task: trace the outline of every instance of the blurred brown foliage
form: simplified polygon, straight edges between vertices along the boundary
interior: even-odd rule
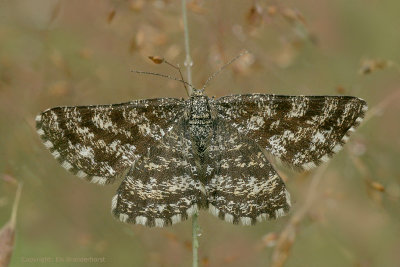
[[[18,206],[21,194],[22,184],[20,184],[17,189],[17,191],[11,215],[9,220],[0,230],[0,267],[6,267],[10,264],[12,256],[14,250],[16,230],[16,222]]]

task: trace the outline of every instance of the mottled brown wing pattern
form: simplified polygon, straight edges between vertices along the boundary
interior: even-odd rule
[[[205,192],[204,187],[198,179],[194,179],[193,173],[197,171],[193,163],[194,158],[192,148],[192,144],[190,140],[184,137],[184,133],[181,122],[173,127],[169,133],[160,141],[152,143],[147,154],[142,156],[134,165],[130,170],[118,190],[112,201],[112,212],[120,221],[125,222],[150,226],[162,227],[177,223],[186,219],[196,213],[205,201]]]
[[[217,99],[215,106],[219,117],[236,129],[240,133],[255,141],[282,162],[299,169],[309,170],[326,161],[335,153],[339,151],[344,143],[348,140],[349,136],[361,122],[367,109],[367,103],[360,98],[348,96],[290,96],[254,94],[227,96]]]
[[[214,161],[212,176],[206,185],[207,196],[209,205],[209,211],[214,215],[228,222],[236,224],[249,225],[268,219],[273,219],[285,215],[290,207],[290,197],[283,182],[265,156],[258,144],[241,134],[234,128],[222,122],[218,123],[218,130],[211,143],[209,152]]]
[[[121,104],[109,105],[51,108],[36,117],[37,131],[46,146],[63,167],[80,177],[92,182],[103,184],[112,183],[117,177],[125,176],[112,202],[112,212],[120,221],[151,226],[164,227],[184,220],[196,213],[201,208],[207,207],[212,214],[228,222],[250,225],[256,222],[284,215],[290,208],[290,198],[283,182],[263,153],[270,153],[281,161],[299,169],[310,169],[327,160],[334,153],[338,152],[349,136],[360,123],[367,109],[365,101],[356,97],[340,96],[289,96],[249,94],[228,96],[206,102],[167,98],[139,100]]]
[[[81,178],[100,184],[110,184],[119,176],[125,173],[140,156],[147,153],[150,144],[162,138],[183,114],[184,108],[184,100],[169,98],[157,99],[139,100],[121,104],[71,107],[58,107],[46,110],[36,117],[36,123],[37,131],[45,145],[64,168]]]

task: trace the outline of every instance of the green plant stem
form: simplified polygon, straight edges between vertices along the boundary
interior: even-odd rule
[[[184,30],[185,49],[186,53],[186,58],[184,64],[187,71],[187,75],[188,83],[192,85],[192,74],[191,69],[193,65],[193,62],[190,54],[189,35],[187,16],[186,0],[182,0],[182,11]],[[198,267],[198,249],[199,245],[198,238],[199,227],[198,220],[198,215],[196,212],[192,217],[192,242],[193,260],[192,267]],[[188,96],[192,95],[193,90],[192,86],[188,86],[187,91]]]
[[[15,227],[16,221],[17,212],[19,204],[20,196],[21,196],[22,186],[23,184],[20,182],[19,182],[16,194],[15,200],[13,205],[11,218],[10,223],[13,227]]]
[[[198,235],[199,228],[198,221],[198,215],[196,212],[192,217],[192,243],[193,257],[193,261],[192,265],[193,267],[197,267],[198,265],[198,246],[199,248]]]
[[[184,64],[186,68],[187,72],[188,83],[192,85],[192,76],[191,69],[193,65],[193,62],[190,54],[189,35],[188,25],[187,16],[186,0],[182,0],[182,11],[184,30],[184,36],[185,44],[186,58]],[[188,96],[192,96],[193,89],[190,85],[187,92]]]

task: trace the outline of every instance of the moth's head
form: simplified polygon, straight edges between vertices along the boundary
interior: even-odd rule
[[[204,89],[197,89],[193,87],[193,91],[191,95],[191,97],[200,96],[204,96]]]

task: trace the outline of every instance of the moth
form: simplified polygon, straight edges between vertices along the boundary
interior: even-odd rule
[[[82,179],[102,185],[111,184],[118,180],[122,180],[116,194],[112,199],[112,214],[122,222],[151,226],[162,227],[186,220],[201,209],[207,209],[215,216],[233,224],[251,225],[259,221],[277,218],[286,214],[290,207],[290,197],[284,183],[267,158],[269,155],[298,170],[309,170],[326,161],[348,141],[350,135],[361,122],[367,109],[366,101],[350,96],[293,96],[262,94],[242,94],[225,96],[217,99],[208,97],[203,90],[195,89],[188,99],[162,98],[139,100],[118,104],[50,108],[36,117],[37,132],[47,148],[63,167]]]

